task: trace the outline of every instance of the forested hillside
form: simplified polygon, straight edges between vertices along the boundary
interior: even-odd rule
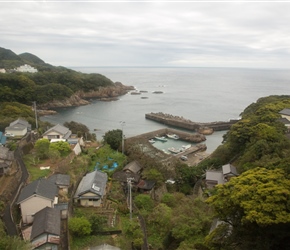
[[[62,100],[70,96],[78,91],[88,92],[97,90],[101,87],[113,86],[113,82],[111,80],[100,74],[86,74],[62,67],[57,67],[47,64],[42,60],[36,56],[28,53],[17,55],[10,50],[0,48],[0,67],[5,69],[10,73],[0,74],[0,102],[18,102],[24,104],[31,105],[31,102],[35,101],[40,104],[55,100]],[[24,64],[28,64],[36,68],[39,71],[36,73],[24,73],[14,72],[13,69]]]

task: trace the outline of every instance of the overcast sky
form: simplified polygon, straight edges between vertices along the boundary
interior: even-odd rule
[[[284,68],[290,68],[290,2],[198,2],[141,1],[121,2],[113,1],[109,2],[93,1],[52,1],[48,0],[28,1],[6,1],[0,0],[0,47],[12,50],[17,54],[28,52],[37,56],[46,62],[56,66],[61,65],[66,67],[81,66],[145,66],[210,67]]]

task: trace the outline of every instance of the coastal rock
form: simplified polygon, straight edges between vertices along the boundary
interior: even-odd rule
[[[54,109],[52,108],[67,107],[77,106],[86,105],[90,103],[90,102],[81,98],[78,94],[75,94],[70,97],[62,100],[54,100],[49,102],[49,103],[38,105],[38,108],[43,109],[41,110]]]
[[[105,87],[101,87],[97,90],[88,92],[79,92],[79,95],[80,97],[85,99],[96,98],[102,99],[103,98],[115,98],[119,96],[127,94],[130,91],[136,89],[132,86],[126,86],[119,82],[115,82],[113,86]]]
[[[94,91],[86,92],[80,91],[76,93],[69,98],[66,98],[62,100],[54,100],[49,102],[49,103],[37,105],[39,109],[46,110],[56,108],[60,108],[78,106],[87,105],[91,103],[85,99],[99,99],[103,101],[107,101],[118,100],[118,97],[127,93],[132,90],[134,90],[134,86],[126,86],[119,82],[115,82],[113,86],[104,87],[100,87],[98,90]]]

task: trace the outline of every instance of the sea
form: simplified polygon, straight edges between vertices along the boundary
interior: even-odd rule
[[[41,120],[50,122],[54,124],[75,121],[86,125],[92,133],[97,134],[97,140],[102,140],[104,134],[110,130],[122,129],[125,137],[127,138],[166,127],[165,125],[145,119],[145,113],[160,112],[177,116],[196,122],[203,122],[226,121],[239,118],[244,109],[252,103],[256,102],[259,98],[271,95],[290,95],[290,70],[280,69],[256,69],[234,68],[179,68],[172,67],[168,68],[152,67],[75,67],[71,69],[84,73],[98,73],[103,75],[115,82],[120,82],[126,85],[134,86],[136,90],[142,91],[142,95],[133,95],[129,93],[119,97],[118,101],[108,101],[91,100],[91,104],[85,106],[56,109],[57,114],[41,117]],[[206,137],[207,152],[211,153],[221,144],[226,131],[220,131]],[[162,92],[156,95],[155,91]]]

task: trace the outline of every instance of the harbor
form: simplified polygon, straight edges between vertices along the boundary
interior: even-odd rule
[[[204,123],[198,122],[194,122],[188,119],[183,118],[183,117],[171,115],[169,114],[165,114],[161,112],[157,113],[151,113],[153,112],[145,114],[145,118],[151,120],[170,126],[187,130],[192,131],[198,132],[202,134],[210,134],[214,132],[214,131],[218,131],[229,130],[232,125],[236,123],[239,119],[231,119],[228,121],[220,121]]]

